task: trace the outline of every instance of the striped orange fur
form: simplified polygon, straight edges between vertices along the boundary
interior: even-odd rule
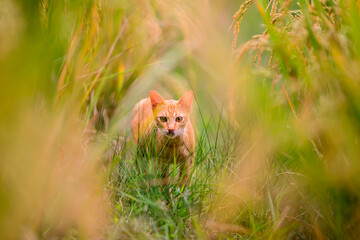
[[[132,131],[135,142],[139,145],[142,139],[146,139],[147,134],[154,131],[156,135],[156,148],[159,155],[161,166],[161,171],[164,173],[162,181],[163,185],[168,184],[169,179],[166,175],[169,166],[175,158],[177,165],[180,165],[180,183],[184,185],[188,184],[190,180],[190,172],[194,162],[195,138],[194,130],[190,118],[190,114],[192,106],[193,96],[193,91],[186,92],[178,101],[174,100],[164,100],[159,93],[150,90],[149,98],[145,98],[138,102],[134,108],[134,117],[132,121]]]

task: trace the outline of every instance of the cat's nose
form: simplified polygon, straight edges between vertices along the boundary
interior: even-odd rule
[[[173,129],[168,129],[168,134],[173,134],[175,130]]]

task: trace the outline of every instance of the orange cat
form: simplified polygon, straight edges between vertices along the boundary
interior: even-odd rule
[[[155,132],[156,140],[156,148],[161,166],[161,170],[164,174],[162,181],[163,185],[168,184],[169,179],[166,175],[170,163],[173,163],[175,157],[177,165],[180,165],[180,176],[181,184],[187,185],[190,175],[190,170],[194,163],[195,137],[194,129],[189,118],[193,99],[193,91],[188,91],[182,96],[179,101],[173,100],[164,100],[156,91],[150,91],[149,98],[143,99],[137,103],[133,110],[134,116],[132,123],[132,130],[135,141],[138,145],[150,132]]]

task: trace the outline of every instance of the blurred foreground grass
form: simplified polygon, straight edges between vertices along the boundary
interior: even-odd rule
[[[216,1],[148,1],[82,0],[68,1],[32,0],[1,0],[0,5],[0,96],[0,148],[2,155],[0,163],[0,239],[60,239],[64,238],[103,239],[179,239],[198,238],[273,239],[356,239],[359,234],[360,202],[360,149],[359,145],[360,121],[359,81],[360,77],[360,6],[356,0]],[[136,102],[147,95],[150,89],[155,89],[168,98],[178,98],[185,90],[194,89],[196,101],[193,112],[197,134],[196,160],[191,186],[186,190],[171,184],[164,188],[147,186],[146,177],[134,167],[134,161],[143,161],[148,168],[148,159],[136,156],[129,134],[130,111]],[[231,24],[234,36],[227,30]]]

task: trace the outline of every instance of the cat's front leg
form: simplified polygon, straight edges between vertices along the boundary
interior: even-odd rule
[[[184,186],[186,187],[191,184],[190,183],[191,170],[194,164],[194,158],[193,156],[189,156],[187,160],[180,166],[180,182],[181,186]]]
[[[169,165],[166,161],[162,159],[161,161],[160,159],[161,163],[161,170],[160,168],[161,174],[161,185],[164,186],[168,185],[170,180],[169,169]]]

